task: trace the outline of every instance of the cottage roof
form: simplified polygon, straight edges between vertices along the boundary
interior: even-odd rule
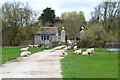
[[[49,34],[54,35],[58,33],[58,27],[40,27],[37,33],[35,34]]]

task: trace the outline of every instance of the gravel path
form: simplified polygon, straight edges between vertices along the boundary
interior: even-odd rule
[[[61,50],[56,50],[54,49],[58,49],[64,46],[60,46],[58,47],[57,47],[53,49],[49,50],[45,50],[31,55],[27,57],[22,57],[21,59],[21,57],[11,61],[7,62],[7,63],[0,66],[0,71],[2,71],[2,73],[0,73],[1,76],[2,74],[2,78],[62,78],[61,71],[60,59],[63,57],[60,57],[61,52],[65,49]]]

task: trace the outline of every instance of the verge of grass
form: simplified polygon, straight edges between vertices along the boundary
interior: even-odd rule
[[[0,53],[1,56],[2,54],[2,57],[0,59],[0,64],[4,64],[6,62],[10,60],[16,59],[16,58],[20,57],[20,55],[21,51],[19,50],[23,47],[2,47],[2,53]],[[43,50],[44,49],[31,47],[30,46],[29,51],[31,51],[31,53],[35,53]]]
[[[6,62],[17,58],[20,57],[20,53],[21,53],[20,49],[24,47],[0,47],[0,64],[4,64]],[[52,49],[58,46],[61,46],[59,45],[56,46],[51,48],[45,48],[43,49],[39,48],[29,47],[29,50],[32,54],[43,50],[47,50]]]
[[[0,47],[0,64],[2,64],[2,47]]]
[[[68,55],[69,56],[64,56],[66,57],[61,60],[62,68],[62,72],[63,78],[118,78],[118,53],[117,51],[111,52],[105,50],[107,49],[101,48],[95,48],[95,56],[83,56],[80,54],[81,55],[77,55],[73,54],[74,50],[71,50],[67,51]],[[88,48],[82,48],[83,52],[84,51]]]

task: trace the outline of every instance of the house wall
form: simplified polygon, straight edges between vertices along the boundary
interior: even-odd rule
[[[47,43],[48,47],[47,45],[48,49],[50,47],[56,46],[55,45],[56,44],[57,45],[55,42],[58,42],[59,40],[57,35],[49,35],[49,40],[41,40],[41,35],[35,35],[34,40],[36,45],[37,44],[38,45]],[[54,45],[53,42],[54,43],[55,43]]]
[[[39,45],[40,43],[41,45],[40,35],[35,35],[34,38],[35,44]]]

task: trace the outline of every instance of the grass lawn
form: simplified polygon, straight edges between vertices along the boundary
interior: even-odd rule
[[[0,46],[0,55],[2,55],[0,58],[0,64],[2,64],[6,62],[7,61],[15,59],[19,57],[20,57],[20,55],[21,51],[19,50],[23,47],[2,47],[2,50]],[[29,50],[30,51],[33,53],[41,51],[43,49],[30,47]]]
[[[3,64],[7,61],[15,59],[19,57],[20,57],[20,55],[21,51],[19,50],[23,47],[0,47],[0,64]],[[58,46],[61,46],[59,45],[56,46],[51,48],[45,48],[43,49],[39,48],[29,47],[29,52],[30,50],[33,54],[34,53],[44,50],[48,50],[54,48]]]
[[[102,48],[95,48],[95,55],[93,56],[83,56],[80,54],[81,55],[77,55],[73,54],[74,50],[70,50],[66,52],[68,52],[68,56],[67,56],[61,60],[62,68],[62,74],[64,78],[118,78],[118,53],[117,51],[113,52],[106,51],[106,49]],[[87,50],[85,49],[87,48],[82,48],[83,51]]]

